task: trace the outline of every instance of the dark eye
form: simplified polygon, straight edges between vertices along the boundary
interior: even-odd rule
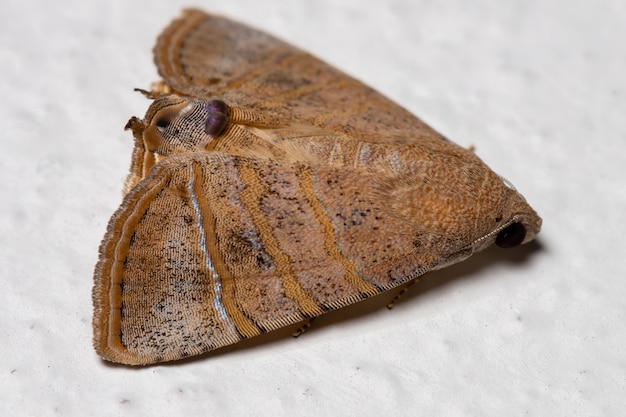
[[[526,230],[525,226],[521,223],[513,223],[499,233],[495,241],[496,245],[503,248],[510,248],[518,246],[522,243],[526,235]]]
[[[156,123],[157,128],[161,129],[165,129],[170,125],[170,121],[168,119],[164,118],[161,118],[157,120]]]
[[[226,103],[224,101],[220,100],[212,100],[207,103],[207,111],[210,113],[221,113],[227,115],[228,113],[228,107]]]
[[[205,122],[205,132],[209,137],[213,138],[220,135],[226,128],[229,122],[228,113],[228,107],[222,100],[213,100],[207,103],[207,118]]]
[[[209,113],[206,120],[205,125],[205,133],[212,138],[217,136],[221,134],[225,129],[228,123],[228,117],[222,113]]]

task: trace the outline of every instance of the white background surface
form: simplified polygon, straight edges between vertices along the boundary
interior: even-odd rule
[[[626,410],[626,280],[625,259],[626,159],[626,3],[618,0],[398,1],[208,1],[200,6],[261,27],[314,53],[387,94],[462,146],[476,145],[477,153],[497,172],[510,179],[545,219],[538,243],[510,251],[493,248],[451,268],[428,275],[391,312],[383,307],[387,297],[320,318],[308,333],[296,340],[281,332],[196,360],[143,368],[111,366],[98,359],[91,346],[91,288],[98,247],[110,215],[121,201],[121,190],[130,160],[131,134],[121,129],[131,115],[143,116],[149,102],[131,90],[157,79],[150,52],[157,35],[179,12],[184,2],[66,1],[9,0],[0,15],[1,100],[0,207],[0,416],[159,416],[230,415],[619,416]]]

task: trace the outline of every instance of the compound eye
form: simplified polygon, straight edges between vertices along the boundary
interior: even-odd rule
[[[496,245],[502,248],[512,248],[520,245],[523,241],[526,235],[526,230],[525,226],[521,223],[513,223],[499,233],[495,241]]]
[[[171,120],[167,119],[169,118],[162,117],[158,119],[155,124],[157,128],[161,131],[165,130],[171,124]]]
[[[226,128],[229,120],[228,115],[228,107],[222,100],[213,100],[207,103],[207,118],[205,122],[205,133],[212,138],[219,136]]]

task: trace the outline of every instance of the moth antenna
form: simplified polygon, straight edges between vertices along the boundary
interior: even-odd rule
[[[148,98],[153,98],[155,97],[151,97],[151,95],[150,91],[144,89],[138,88],[134,88],[133,91],[141,93],[143,95]]]
[[[153,90],[149,91],[144,89],[139,88],[135,88],[132,90],[140,93],[145,97],[152,100],[162,97],[166,95],[168,95],[161,92]]]
[[[150,90],[146,90],[141,88],[134,88],[133,91],[139,92],[147,98],[152,100],[166,96],[171,94],[174,92],[172,88],[163,81],[159,81],[151,83]]]

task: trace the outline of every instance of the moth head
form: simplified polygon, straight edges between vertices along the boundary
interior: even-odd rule
[[[155,99],[149,108],[143,120],[134,117],[127,123],[126,128],[132,130],[137,141],[148,151],[163,156],[170,154],[204,149],[210,141],[222,134],[228,124],[228,106],[221,100],[206,101],[177,95],[167,95]]]

